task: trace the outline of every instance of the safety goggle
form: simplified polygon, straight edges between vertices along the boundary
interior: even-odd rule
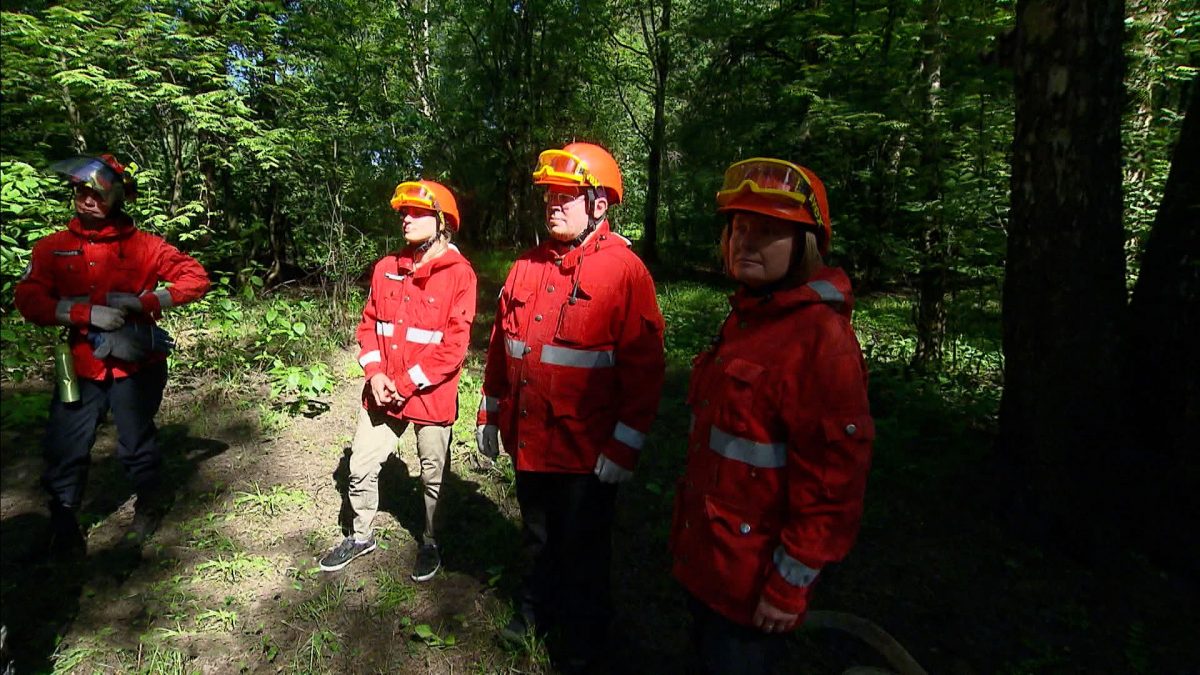
[[[53,163],[50,168],[54,171],[66,177],[72,186],[85,186],[93,190],[111,205],[118,196],[123,196],[124,188],[120,175],[111,167],[99,159],[87,157],[76,157]]]
[[[580,185],[589,185],[593,187],[600,187],[600,183],[590,171],[587,162],[573,154],[562,150],[554,149],[542,152],[538,158],[537,167],[533,173],[534,182],[549,178],[557,179]]]
[[[735,163],[726,170],[722,187],[717,194],[717,205],[723,206],[731,202],[739,195],[747,191],[766,196],[794,202],[811,209],[818,223],[823,222],[822,214],[813,194],[813,188],[807,175],[796,165],[783,160],[764,158],[752,158]]]
[[[425,186],[417,182],[405,182],[398,185],[395,189],[391,202],[392,208],[398,208],[407,205],[417,206],[432,210],[441,211],[440,207],[433,192]]]

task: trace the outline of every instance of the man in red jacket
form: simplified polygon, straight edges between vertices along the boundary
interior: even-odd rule
[[[354,512],[353,531],[319,561],[322,570],[335,571],[377,547],[371,528],[379,503],[378,479],[381,466],[396,449],[398,438],[411,423],[414,427],[425,501],[425,526],[412,577],[416,582],[432,579],[442,564],[435,536],[435,519],[443,478],[448,467],[452,427],[457,415],[457,390],[475,312],[476,276],[470,264],[450,240],[460,226],[459,210],[451,190],[437,182],[425,180],[398,184],[390,204],[401,215],[406,247],[379,260],[374,267],[371,288],[357,332],[359,359],[366,381],[350,458],[349,502]]]
[[[626,240],[611,230],[607,215],[609,207],[622,201],[622,175],[613,157],[601,147],[585,142],[541,153],[533,182],[545,186],[547,241],[516,259],[503,288],[488,353],[477,431],[478,450],[493,458],[499,453],[499,437],[515,463],[517,496],[522,511],[524,548],[533,565],[523,583],[514,620],[502,634],[519,640],[530,629],[558,629],[565,639],[568,663],[585,664],[602,650],[611,611],[609,605],[611,530],[618,484],[632,477],[658,405],[664,376],[663,319],[656,300],[653,280]]]
[[[68,179],[73,188],[76,214],[65,229],[40,240],[34,245],[30,269],[15,289],[15,304],[24,317],[37,325],[65,325],[79,383],[80,400],[64,404],[60,392],[52,400],[44,446],[46,468],[41,481],[49,493],[52,521],[51,551],[66,554],[81,553],[86,546],[75,516],[81,502],[98,420],[110,408],[118,433],[117,455],[137,491],[136,516],[130,535],[138,544],[154,531],[165,507],[160,475],[161,456],[154,419],[160,405],[167,378],[166,356],[171,343],[161,340],[166,335],[154,325],[163,310],[198,299],[209,289],[208,275],[198,262],[157,236],[138,229],[122,206],[136,195],[136,184],[123,165],[110,155],[80,157],[56,163],[53,168]]]

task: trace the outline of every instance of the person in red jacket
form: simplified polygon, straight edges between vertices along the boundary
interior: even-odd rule
[[[444,476],[449,466],[449,450],[457,408],[458,383],[467,350],[476,303],[476,276],[469,262],[450,241],[461,223],[455,198],[448,188],[432,180],[400,183],[390,203],[402,218],[406,247],[379,260],[374,267],[370,291],[357,332],[359,359],[366,381],[350,458],[349,501],[354,512],[353,531],[319,561],[324,571],[335,571],[377,547],[371,528],[379,503],[378,479],[381,466],[396,449],[398,439],[410,423],[414,426],[424,492],[425,526],[412,577],[416,582],[431,579],[442,565],[435,535],[435,517]]]
[[[813,171],[782,160],[757,158],[732,164],[717,195],[718,211],[729,217],[720,240],[725,269],[740,286],[730,299],[731,310],[711,348],[696,356],[687,400],[692,412],[685,473],[677,487],[672,531],[673,575],[687,591],[693,618],[693,651],[707,673],[767,673],[782,649],[782,636],[801,624],[812,585],[826,564],[842,559],[849,552],[858,530],[874,432],[867,396],[867,375],[862,354],[850,321],[853,299],[847,274],[822,262],[832,235],[824,186]]]
[[[136,183],[120,162],[110,155],[74,158],[55,163],[51,168],[67,178],[74,191],[75,216],[63,230],[40,239],[33,248],[30,268],[15,289],[15,305],[26,319],[41,326],[65,325],[79,387],[79,401],[64,403],[61,389],[52,400],[44,443],[45,469],[41,480],[50,497],[52,531],[50,551],[65,554],[83,553],[86,545],[75,516],[82,499],[98,421],[111,409],[118,435],[117,456],[134,485],[137,498],[130,538],[140,544],[157,527],[167,503],[161,480],[162,457],[154,421],[166,386],[169,339],[155,324],[163,310],[198,299],[208,290],[209,280],[203,266],[159,237],[138,229],[123,207],[136,196]]]
[[[611,611],[609,605],[611,530],[618,484],[632,477],[658,406],[664,375],[663,321],[650,274],[625,239],[610,229],[608,208],[622,201],[622,173],[611,155],[596,144],[574,143],[541,153],[533,180],[546,188],[546,225],[551,237],[515,260],[503,287],[488,352],[476,437],[480,453],[496,458],[502,440],[516,467],[516,486],[523,522],[523,546],[532,566],[523,581],[513,622],[501,633],[509,639],[521,639],[531,628],[560,630],[570,661],[587,662],[602,648]]]

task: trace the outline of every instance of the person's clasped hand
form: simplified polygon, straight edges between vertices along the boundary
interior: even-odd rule
[[[97,328],[106,331],[111,331],[119,328],[125,324],[125,314],[122,310],[111,307],[100,305],[93,305],[90,311],[89,323]]]
[[[372,393],[377,403],[382,406],[386,406],[400,403],[404,400],[398,396],[394,381],[384,373],[377,373],[371,377],[369,382]]]
[[[109,292],[106,297],[106,303],[109,307],[120,310],[126,313],[142,313],[144,308],[139,296],[131,293],[117,292]]]

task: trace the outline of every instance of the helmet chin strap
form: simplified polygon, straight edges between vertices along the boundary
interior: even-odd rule
[[[416,246],[414,251],[422,255],[428,251],[436,242],[444,236],[445,232],[445,222],[443,212],[437,210],[438,226],[434,235],[423,242]]]
[[[587,211],[588,223],[578,236],[569,243],[569,248],[572,249],[584,243],[584,242],[598,226],[599,222],[594,218],[595,204],[597,199],[596,188],[588,186],[585,191],[585,206]]]

